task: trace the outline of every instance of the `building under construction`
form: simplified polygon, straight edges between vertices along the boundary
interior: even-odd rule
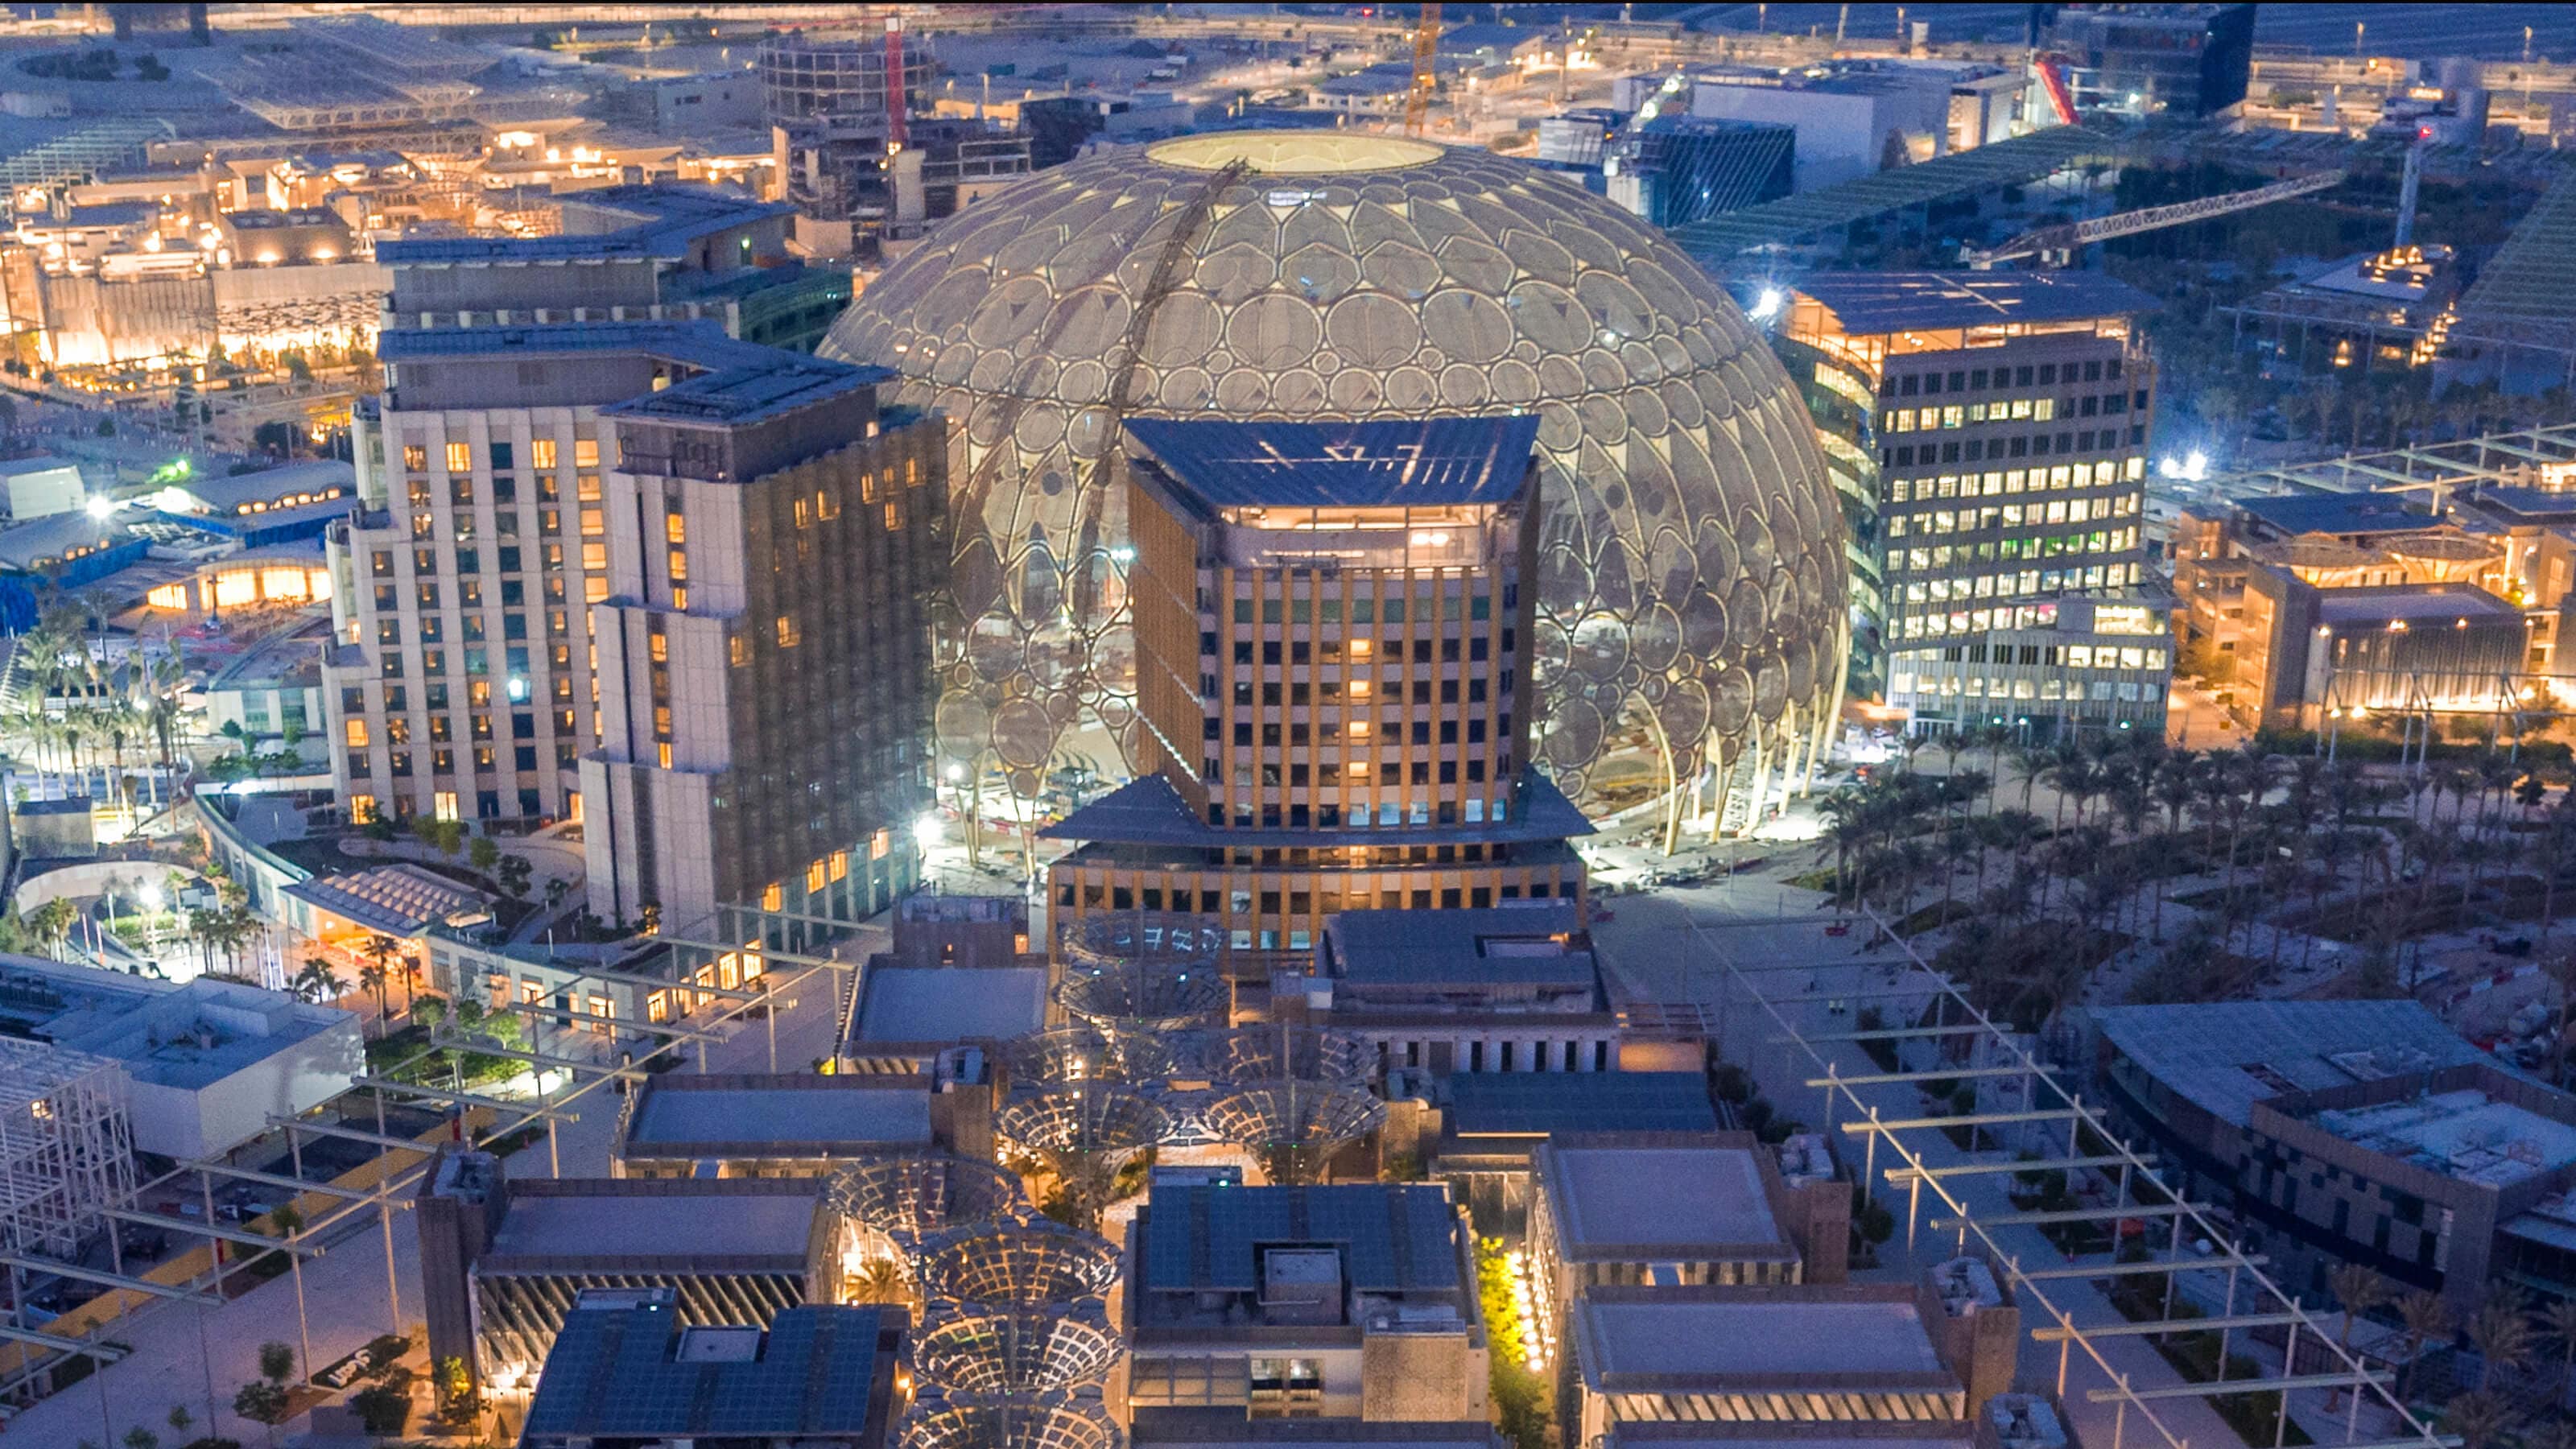
[[[76,1260],[89,1237],[104,1226],[106,1212],[130,1205],[135,1183],[125,1072],[110,1059],[37,1042],[0,1037],[0,1244],[8,1253]]]

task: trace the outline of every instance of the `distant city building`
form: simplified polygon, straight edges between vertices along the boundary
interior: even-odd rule
[[[2041,719],[2054,722],[2047,728],[2092,733],[2127,731],[2162,739],[2167,720],[2173,668],[2170,603],[2158,593],[2103,597],[2070,596],[2036,606],[2025,626],[2017,609],[2014,627],[1995,629],[1973,642],[1891,655],[1886,699],[1918,728],[1951,731],[1998,725],[2026,729]]]
[[[2176,1168],[2167,1185],[2184,1200],[2213,1201],[2247,1225],[2249,1246],[2268,1253],[2286,1292],[2321,1293],[2336,1262],[2361,1263],[2403,1288],[2438,1291],[2462,1322],[2486,1299],[2499,1278],[2552,1297],[2576,1297],[2576,1098],[2503,1067],[2413,1000],[2224,1002],[2192,1005],[2087,1008],[2077,1019],[2079,1039],[2121,1122],[2147,1135]]]
[[[607,516],[638,523],[612,532],[604,594],[592,611],[599,711],[596,744],[580,765],[591,910],[604,919],[696,923],[727,902],[854,922],[887,908],[919,882],[919,843],[912,826],[932,805],[928,755],[932,705],[928,612],[946,550],[945,421],[877,403],[884,371],[771,353],[600,409],[618,464],[603,476]]]
[[[1128,516],[1136,547],[1128,578],[1136,624],[1143,775],[1040,833],[1083,844],[1049,868],[1058,931],[1093,914],[1137,909],[1199,912],[1222,926],[1237,970],[1310,953],[1326,919],[1348,909],[1478,909],[1513,900],[1583,899],[1583,864],[1565,842],[1591,826],[1528,761],[1532,687],[1526,654],[1535,603],[1537,417],[1319,424],[1131,420]]]
[[[2153,363],[2135,332],[2134,319],[2155,305],[2141,292],[2096,273],[1817,273],[1787,298],[1775,346],[1801,384],[1852,532],[1855,684],[1878,695],[1905,654],[1984,644],[1990,631],[2059,631],[2056,602],[2071,594],[2127,599],[2146,581],[2143,509],[2155,381]],[[2013,712],[2043,722],[2062,716],[2035,699]],[[2014,639],[2008,647],[2046,649],[2053,641]]]
[[[376,254],[388,273],[383,326],[400,329],[605,322],[710,320],[743,341],[810,352],[851,296],[850,278],[842,269],[803,266],[787,254],[789,207],[706,186],[612,186],[575,193],[554,203],[561,232],[546,236],[415,240],[383,243]]]
[[[1689,81],[1689,116],[1784,125],[1794,130],[1794,190],[1803,193],[1943,154],[1950,148],[1951,80],[1945,71],[1872,62],[1844,62],[1827,67],[1823,75],[1742,68],[1696,72]]]
[[[1472,1233],[1442,1186],[1430,1184],[1241,1187],[1159,1185],[1138,1212],[1130,1234],[1122,1325],[1132,1354],[1127,1397],[1130,1408],[1229,1407],[1252,1417],[1433,1421],[1481,1420],[1487,1412],[1489,1350],[1477,1295]]]
[[[1643,219],[1667,228],[1784,197],[1792,191],[1796,137],[1794,127],[1767,123],[1722,121],[1683,115],[1659,115],[1621,130],[1601,149],[1608,197]]]
[[[766,1324],[688,1324],[673,1291],[665,1290],[593,1290],[580,1296],[546,1358],[518,1440],[520,1449],[688,1449],[717,1444],[757,1444],[763,1449],[886,1449],[905,1397],[905,1311],[876,1305],[800,1306],[781,1311]]]
[[[2246,98],[2251,73],[2256,6],[2250,3],[2184,4],[2042,4],[2032,6],[2033,43],[2041,50],[2067,57],[2064,78],[2078,113],[2104,111],[2130,115],[2164,114],[2196,118],[2224,115]]]
[[[804,219],[797,232],[811,250],[832,255],[871,254],[887,239],[917,237],[928,222],[947,216],[1031,170],[1030,139],[973,119],[932,116],[928,88],[938,69],[924,37],[903,35],[892,50],[884,32],[846,34],[799,30],[776,32],[762,42],[755,60],[773,145],[773,169],[785,199]],[[894,94],[890,78],[900,66],[901,95]]]
[[[74,461],[44,455],[0,461],[0,481],[5,481],[8,519],[14,524],[82,509],[87,502],[87,491],[79,465]]]

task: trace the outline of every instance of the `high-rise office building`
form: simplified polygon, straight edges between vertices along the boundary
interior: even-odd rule
[[[1223,925],[1237,973],[1311,949],[1325,919],[1347,908],[1459,908],[1532,898],[1583,899],[1583,867],[1566,839],[1591,831],[1580,812],[1529,764],[1531,636],[1539,517],[1535,416],[1354,423],[1128,422],[1132,600],[1145,774],[1044,833],[1084,843],[1050,869],[1058,929],[1096,912],[1135,909],[1197,912]]]
[[[2217,116],[2240,104],[2249,92],[2256,6],[2250,3],[2105,4],[2033,5],[2031,44],[2065,59],[2064,80],[2078,113],[2103,112],[2130,115]]]
[[[926,608],[945,550],[944,427],[936,417],[879,408],[878,388],[892,373],[775,354],[773,363],[709,373],[601,410],[618,462],[603,478],[610,535],[606,598],[594,608],[601,739],[581,765],[591,911],[607,920],[638,918],[649,905],[667,922],[693,922],[727,902],[849,921],[876,913],[918,882],[918,846],[909,827],[932,805],[927,751],[932,705]]]
[[[1893,655],[1982,645],[1989,631],[2055,630],[2060,596],[2126,597],[2147,581],[2141,530],[2155,369],[2132,323],[2153,299],[2099,273],[1824,273],[1806,279],[1789,298],[1775,345],[1804,390],[1852,532],[1855,684],[1874,694],[1889,686]]]
[[[354,420],[360,507],[327,537],[339,647],[325,657],[323,687],[333,715],[335,786],[353,814],[534,821],[576,814],[577,758],[598,740],[589,606],[610,596],[606,472],[617,460],[599,409],[700,374],[794,357],[729,339],[711,323],[614,323],[385,331],[378,342],[388,379],[379,406]]]

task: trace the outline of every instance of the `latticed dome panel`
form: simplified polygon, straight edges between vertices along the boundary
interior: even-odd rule
[[[1169,1076],[1177,1062],[1173,1043],[1151,1033],[1107,1033],[1086,1023],[1030,1033],[1003,1044],[1001,1054],[1016,1085],[1058,1086],[1097,1081],[1146,1082]]]
[[[1226,1006],[1230,992],[1216,965],[1223,944],[1221,927],[1207,917],[1137,911],[1084,917],[1067,928],[1062,945],[1065,967],[1056,997],[1068,1012],[1115,1036],[1146,1036],[1204,1025]]]
[[[1275,1082],[1242,1088],[1217,1097],[1202,1109],[1199,1117],[1207,1129],[1219,1137],[1249,1150],[1285,1148],[1326,1149],[1361,1137],[1383,1123],[1386,1104],[1364,1088],[1345,1084]]]
[[[1526,413],[1539,417],[1544,517],[1533,672],[1545,699],[1537,750],[1570,794],[1594,804],[1690,778],[1713,745],[1730,764],[1832,699],[1847,587],[1842,515],[1801,399],[1756,329],[1702,270],[1650,225],[1562,178],[1487,152],[1336,132],[1241,132],[1125,149],[1043,172],[962,213],[878,278],[835,326],[823,354],[899,369],[901,400],[956,419],[951,466],[954,567],[940,632],[940,747],[960,759],[990,750],[1024,794],[1035,795],[1057,741],[1089,716],[1134,746],[1133,653],[1122,614],[1126,498],[1097,465],[1118,443],[1107,411],[1140,293],[1188,207],[1237,156],[1253,171],[1219,192],[1204,224],[1182,240],[1181,284],[1150,313],[1130,376],[1131,415],[1346,419]]]
[[[1029,1206],[1018,1177],[993,1164],[938,1153],[870,1159],[838,1170],[830,1180],[825,1193],[831,1206],[844,1217],[903,1242],[916,1242],[927,1235],[971,1224],[1014,1219],[1026,1213]]]
[[[942,1238],[923,1255],[921,1277],[926,1297],[994,1307],[1041,1307],[1073,1304],[1106,1293],[1118,1274],[1119,1250],[1107,1241],[1042,1219],[965,1231]]]
[[[979,1308],[931,1314],[914,1339],[913,1358],[918,1379],[954,1399],[975,1399],[1006,1395],[1018,1398],[1101,1383],[1124,1350],[1096,1301],[1073,1305],[992,1310]]]

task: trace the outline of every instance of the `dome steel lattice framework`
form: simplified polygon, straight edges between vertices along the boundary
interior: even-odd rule
[[[913,1362],[919,1380],[959,1399],[1020,1398],[1095,1385],[1104,1380],[1124,1351],[1098,1300],[1037,1308],[968,1309],[930,1314],[913,1340]]]
[[[826,1190],[828,1203],[842,1216],[909,1247],[938,1232],[979,1224],[1014,1221],[1030,1210],[1018,1177],[994,1164],[945,1155],[903,1155],[865,1161],[835,1171]]]
[[[1843,520],[1801,400],[1752,324],[1690,260],[1645,223],[1559,178],[1490,153],[1345,132],[1247,133],[1189,138],[1070,163],[976,205],[888,270],[836,324],[823,354],[901,370],[901,402],[941,408],[956,422],[951,469],[956,558],[938,645],[940,748],[952,758],[996,761],[1032,797],[1067,732],[1096,717],[1134,758],[1133,653],[1124,626],[1125,498],[1103,461],[1117,445],[1118,400],[1134,415],[1314,419],[1534,412],[1540,419],[1544,511],[1533,675],[1544,693],[1536,751],[1570,795],[1597,807],[1692,783],[1713,752],[1729,774],[1750,755],[1813,737],[1834,707],[1846,638]]]
[[[924,1251],[920,1274],[926,1298],[994,1308],[1046,1309],[1105,1294],[1118,1275],[1119,1249],[1102,1238],[1043,1219],[994,1225],[943,1236]]]

